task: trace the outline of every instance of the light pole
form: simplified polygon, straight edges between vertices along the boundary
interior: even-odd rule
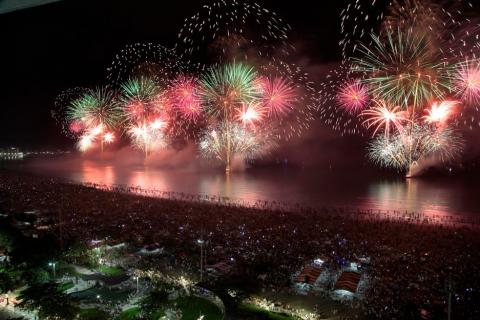
[[[136,291],[138,294],[139,290],[139,277],[137,276],[135,277],[136,283]]]
[[[203,250],[204,240],[202,239],[198,239],[197,242],[200,246],[200,254],[201,252],[200,261],[200,265],[201,283],[203,280],[203,264],[204,266]]]
[[[454,293],[455,287],[454,289],[454,284],[452,280],[451,273],[449,273],[449,274],[446,285],[446,290],[448,294],[448,305],[447,314],[448,320],[451,320],[452,302],[452,293]]]
[[[48,266],[49,264],[50,268],[51,266],[53,270],[53,278],[55,281],[56,277],[56,262],[49,262]]]

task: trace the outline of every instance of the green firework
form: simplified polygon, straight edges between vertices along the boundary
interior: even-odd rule
[[[416,110],[424,108],[425,104],[433,98],[440,99],[444,97],[446,93],[451,91],[450,72],[452,68],[442,57],[439,51],[425,34],[410,30],[404,31],[399,28],[395,29],[387,28],[384,36],[371,35],[372,44],[361,43],[357,50],[360,55],[352,59],[352,71],[362,74],[362,82],[367,85],[371,95],[385,101],[391,105],[397,105],[405,109],[411,105]]]
[[[119,122],[121,117],[120,109],[118,107],[118,101],[116,100],[116,96],[114,92],[104,87],[97,87],[97,88],[89,90],[79,98],[73,101],[69,106],[67,112],[67,117],[69,121],[79,121],[83,123],[88,127],[104,126],[109,129],[114,129]]]
[[[260,93],[258,87],[254,85],[257,77],[257,73],[252,67],[239,63],[233,63],[225,65],[213,67],[208,70],[201,80],[202,86],[200,95],[204,103],[207,114],[215,118],[220,118],[232,120],[234,116],[234,109],[238,107],[243,103],[248,103],[258,99]]]

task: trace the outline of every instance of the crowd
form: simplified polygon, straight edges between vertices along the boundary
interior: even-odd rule
[[[459,319],[480,319],[480,253],[480,235],[474,223],[433,223],[420,215],[403,216],[393,212],[380,218],[378,213],[325,208],[317,210],[310,208],[275,206],[267,203],[247,206],[225,200],[206,201],[200,196],[183,196],[154,198],[133,189],[119,188],[106,191],[100,186],[85,186],[66,183],[56,180],[0,171],[0,193],[3,209],[12,212],[37,210],[57,222],[59,237],[89,240],[108,238],[114,241],[141,245],[159,243],[175,254],[175,262],[184,268],[195,268],[198,264],[200,252],[197,240],[202,239],[204,244],[206,264],[226,262],[232,265],[239,277],[249,278],[266,288],[277,291],[288,290],[292,274],[308,261],[320,256],[327,258],[331,266],[340,268],[346,261],[356,261],[361,257],[370,257],[370,266],[367,271],[370,282],[365,292],[365,299],[358,305],[366,315],[389,319],[411,312],[445,313],[449,291],[452,291],[453,313]]]

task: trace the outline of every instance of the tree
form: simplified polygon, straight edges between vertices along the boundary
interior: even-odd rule
[[[7,292],[15,289],[17,281],[16,280],[17,272],[13,270],[5,268],[0,268],[0,292]]]
[[[142,319],[151,319],[158,310],[163,308],[168,301],[168,292],[165,286],[160,286],[151,291],[145,298],[143,298],[140,304],[142,312]]]
[[[32,267],[24,272],[24,277],[27,282],[31,284],[36,283],[41,283],[48,282],[50,278],[50,274],[44,269],[39,267],[37,268]]]
[[[52,282],[46,282],[48,283],[34,284],[22,291],[19,297],[21,301],[19,307],[31,310],[37,310],[40,319],[63,319],[67,320],[75,318],[79,310],[72,298],[61,291],[56,283]]]

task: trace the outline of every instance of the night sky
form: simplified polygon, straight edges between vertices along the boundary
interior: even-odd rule
[[[0,55],[2,87],[0,98],[0,115],[2,122],[0,129],[0,147],[15,145],[25,148],[70,148],[74,143],[63,137],[49,114],[57,94],[64,90],[76,86],[88,87],[105,84],[106,70],[116,53],[126,45],[138,42],[153,42],[172,47],[185,18],[192,15],[202,7],[203,1],[143,1],[93,0],[71,1],[67,0],[0,15],[1,47]],[[320,65],[339,60],[338,42],[340,1],[332,1],[319,10],[315,1],[282,2],[274,1],[258,1],[265,7],[274,10],[292,26],[291,42],[297,45],[299,58],[313,65]]]

